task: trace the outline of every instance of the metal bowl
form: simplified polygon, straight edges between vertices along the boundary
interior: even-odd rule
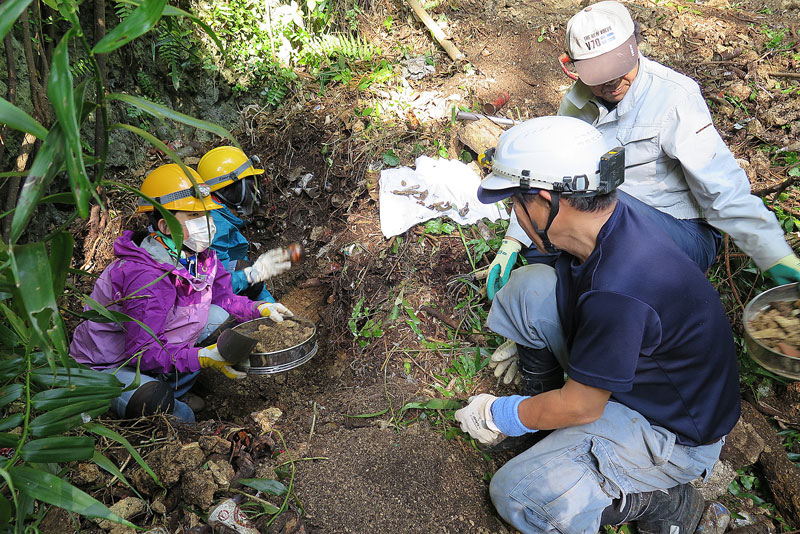
[[[794,380],[800,380],[800,359],[787,356],[769,347],[752,337],[750,322],[761,312],[768,309],[771,303],[782,301],[795,301],[800,299],[798,283],[792,283],[773,288],[759,294],[746,305],[743,315],[745,346],[750,357],[757,363],[766,369],[778,375]]]
[[[248,373],[253,375],[276,374],[296,368],[310,360],[318,352],[317,331],[315,323],[306,319],[292,317],[284,320],[289,321],[294,321],[313,328],[313,333],[308,339],[292,347],[272,352],[253,352],[250,356],[250,366]],[[268,318],[258,318],[237,325],[234,330],[246,335],[249,335],[257,331],[259,326],[264,325],[273,327],[277,324]]]

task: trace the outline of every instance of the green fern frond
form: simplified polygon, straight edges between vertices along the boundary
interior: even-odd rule
[[[129,4],[119,2],[114,5],[114,11],[121,21],[128,17],[137,6]]]
[[[154,60],[166,66],[175,89],[178,90],[180,85],[180,77],[184,66],[197,58],[193,51],[186,46],[191,30],[173,22],[169,19],[162,19],[156,27],[157,38],[153,45]]]
[[[84,58],[79,58],[71,67],[71,72],[73,77],[79,79],[89,75],[93,74],[92,66],[90,62]]]
[[[288,91],[288,88],[282,83],[277,83],[274,85],[270,86],[266,93],[265,98],[268,104],[276,107],[282,102]]]
[[[352,60],[360,60],[369,61],[376,56],[382,54],[380,48],[366,41],[361,36],[336,35],[326,34],[309,41],[304,50],[305,54],[320,57],[330,57],[340,55]]]

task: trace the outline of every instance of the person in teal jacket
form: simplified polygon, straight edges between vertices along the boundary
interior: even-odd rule
[[[256,300],[276,302],[263,283],[266,279],[286,271],[292,266],[287,252],[282,248],[267,251],[250,264],[248,260],[249,243],[240,230],[247,224],[245,219],[251,215],[258,201],[258,190],[255,177],[265,171],[255,167],[259,162],[256,157],[248,157],[241,149],[230,146],[222,146],[213,149],[204,155],[198,163],[197,171],[212,191],[212,198],[224,207],[211,212],[218,231],[210,247],[215,250],[219,259],[231,275],[231,285],[235,293],[246,295]]]

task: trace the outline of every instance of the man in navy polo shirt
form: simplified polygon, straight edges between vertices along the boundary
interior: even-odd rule
[[[523,229],[540,250],[562,251],[555,268],[536,263],[516,270],[496,296],[486,325],[531,351],[529,357],[558,362],[569,377],[563,387],[531,396],[478,395],[455,414],[463,430],[482,443],[493,444],[505,438],[554,428],[554,432],[503,466],[491,480],[490,497],[501,516],[522,532],[597,532],[600,526],[635,521],[639,534],[692,534],[703,516],[704,500],[688,481],[709,473],[718,459],[724,438],[738,420],[741,409],[733,334],[718,296],[702,272],[660,227],[617,200],[616,188],[624,179],[624,150],[606,147],[601,134],[591,125],[571,117],[541,117],[519,125],[502,134],[492,164],[492,174],[483,181],[477,196],[486,204],[513,196],[515,213]]]

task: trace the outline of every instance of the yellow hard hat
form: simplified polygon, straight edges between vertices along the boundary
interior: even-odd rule
[[[263,174],[265,170],[256,168],[253,166],[261,163],[256,156],[248,157],[241,149],[230,146],[222,146],[213,149],[204,155],[200,160],[197,166],[198,172],[206,184],[210,187],[212,192],[223,188],[245,177]]]
[[[140,191],[144,194],[152,198],[167,209],[177,211],[205,211],[223,208],[222,206],[214,202],[210,195],[211,191],[196,171],[189,169],[192,179],[188,177],[183,169],[177,164],[165,164],[151,171],[143,181]],[[154,210],[154,206],[145,199],[140,198],[137,212],[148,212]]]

